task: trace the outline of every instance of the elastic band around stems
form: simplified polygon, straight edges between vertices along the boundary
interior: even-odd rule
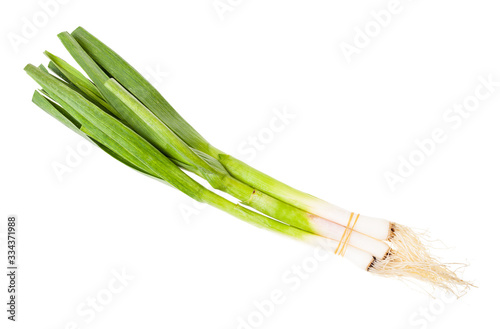
[[[346,252],[349,240],[356,224],[359,218],[360,214],[357,214],[357,215],[351,227],[351,223],[354,215],[355,214],[351,212],[349,220],[341,238],[337,247],[335,251],[335,254],[344,257],[344,256]]]

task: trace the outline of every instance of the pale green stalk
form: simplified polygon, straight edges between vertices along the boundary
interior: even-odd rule
[[[219,153],[218,158],[219,160],[232,176],[243,182],[272,196],[282,201],[308,212],[314,213],[321,208],[328,208],[332,206],[331,204],[316,197],[293,188],[263,173],[241,161],[227,154]],[[318,213],[317,213],[317,215],[323,215]]]

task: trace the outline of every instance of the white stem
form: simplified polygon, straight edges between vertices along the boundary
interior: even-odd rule
[[[356,231],[370,236],[376,239],[385,240],[390,236],[390,222],[384,219],[377,218],[360,215],[354,229]],[[309,210],[309,212],[335,223],[345,226],[348,224],[351,212],[321,200],[318,200],[317,204],[313,206]]]
[[[337,241],[341,241],[343,236],[350,234],[348,244],[352,246],[365,251],[378,258],[383,258],[389,249],[389,245],[382,241],[361,233],[357,232],[358,227],[361,217],[360,215],[355,225],[353,226],[354,219],[351,218],[350,228],[354,227],[351,234],[350,229],[346,229],[349,219],[346,221],[345,226],[336,223],[317,216],[310,216],[310,222],[314,231],[318,234],[327,238],[332,239]]]
[[[359,249],[350,245],[346,246],[346,251],[343,257],[350,261],[356,266],[364,270],[367,270],[374,260],[374,256],[365,251]],[[314,235],[310,235],[305,241],[315,246],[320,247],[329,252],[331,252],[335,250],[339,242],[339,241],[332,239],[328,239],[320,236]]]

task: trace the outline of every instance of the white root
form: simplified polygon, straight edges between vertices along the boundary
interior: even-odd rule
[[[391,228],[392,234],[388,239],[391,248],[384,258],[379,258],[374,260],[368,269],[372,273],[388,277],[396,277],[402,279],[412,279],[422,281],[429,284],[434,288],[441,288],[446,291],[454,293],[458,297],[464,294],[473,284],[463,280],[457,275],[456,270],[452,270],[449,266],[458,264],[446,264],[441,262],[429,253],[429,247],[424,244],[425,235],[418,233],[407,227],[396,223],[391,223]],[[461,267],[466,266],[463,263]]]

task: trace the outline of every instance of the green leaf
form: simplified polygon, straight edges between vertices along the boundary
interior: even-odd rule
[[[48,68],[56,75],[63,80],[69,84],[73,84],[72,83],[62,72],[53,61],[49,61]]]
[[[110,107],[112,108],[112,112],[119,118],[124,119],[119,115],[124,111],[120,109],[124,107],[122,103],[114,94],[104,87],[104,83],[110,78],[89,55],[85,51],[73,37],[67,32],[63,32],[57,35],[64,46],[79,65],[85,71]]]
[[[70,88],[65,83],[30,64],[25,67],[25,70],[31,77],[59,103],[66,109],[75,113],[69,113],[87,128],[94,127],[101,131],[126,150],[148,168],[148,172],[161,178],[169,183],[177,189],[197,200],[201,200],[204,188],[180,169],[159,151],[139,135],[112,116],[104,112],[98,107]]]
[[[82,135],[79,129],[82,125],[65,110],[57,104],[43,96],[37,91],[35,91],[32,98],[33,103],[34,103],[46,112],[72,130]]]
[[[98,104],[108,112],[114,114],[112,115],[117,115],[115,109],[108,104],[103,98],[103,97],[95,85],[76,69],[66,62],[60,58],[54,55],[47,51],[43,53],[48,56],[55,67],[63,74],[61,75],[68,80],[77,88],[90,99],[95,103]]]
[[[138,159],[126,149],[100,130],[93,126],[86,127],[82,125],[81,131],[87,135],[96,145],[102,149],[107,153],[119,161],[136,170],[153,177],[160,178],[148,168]]]
[[[216,170],[202,159],[181,139],[165,125],[147,108],[114,79],[110,79],[105,83],[105,87],[111,91],[125,106],[120,109],[120,114],[130,125],[133,129],[166,155],[181,162],[188,164],[197,168],[201,171],[210,174]]]
[[[105,70],[141,102],[168,127],[191,147],[213,156],[218,154],[202,136],[178,114],[175,110],[155,88],[134,68],[115,52],[84,29],[81,26],[71,33],[72,35],[93,60]]]

